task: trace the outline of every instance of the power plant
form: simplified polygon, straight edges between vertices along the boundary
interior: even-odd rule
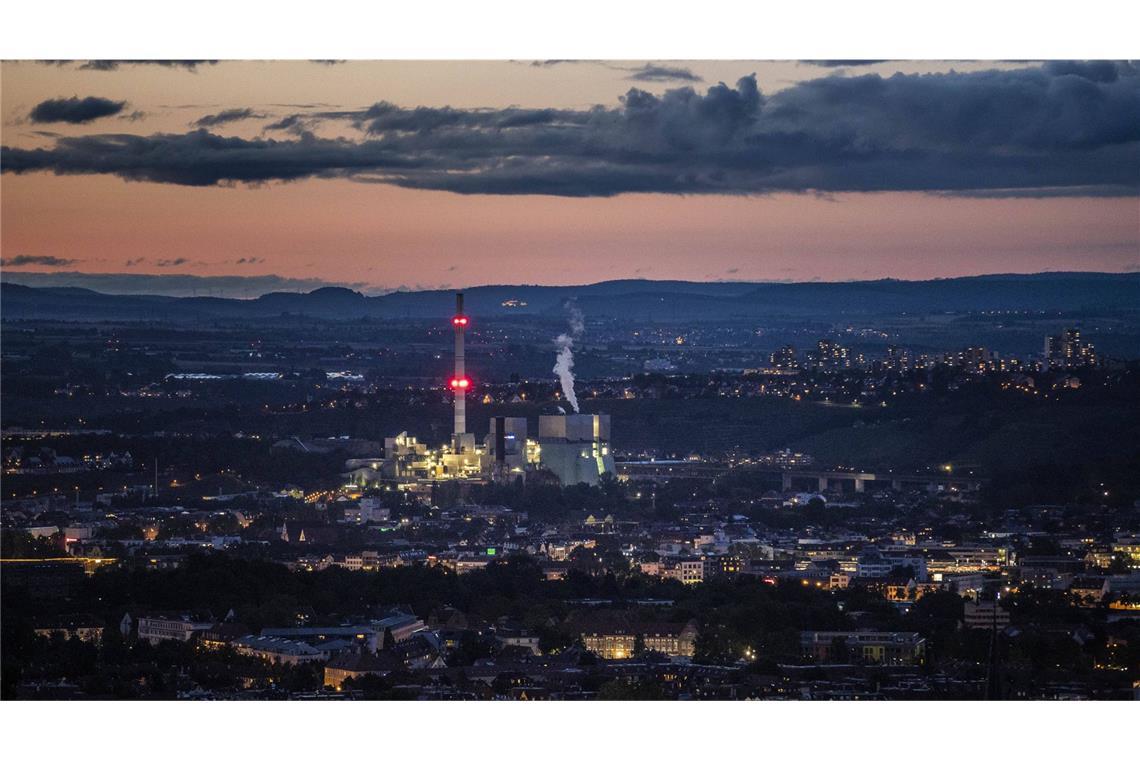
[[[539,417],[539,439],[540,459],[542,466],[554,473],[563,484],[583,483],[597,485],[602,475],[607,472],[613,473],[615,468],[610,446],[610,415],[573,414],[569,415],[548,415]]]
[[[454,369],[447,385],[453,396],[453,431],[448,445],[433,449],[405,431],[384,440],[384,457],[375,459],[351,459],[347,461],[345,477],[352,483],[362,487],[387,484],[410,490],[442,481],[481,482],[507,482],[540,470],[550,471],[564,485],[581,484],[597,485],[605,473],[614,473],[615,467],[610,442],[610,416],[599,414],[559,414],[538,416],[538,439],[528,438],[528,422],[526,417],[495,416],[490,419],[488,432],[480,445],[474,433],[467,432],[466,401],[474,381],[466,374],[465,337],[471,320],[464,310],[463,293],[457,293],[455,312],[450,321],[454,329]],[[573,363],[565,354],[570,350],[566,341],[561,341],[558,369]],[[565,388],[567,381],[565,373],[558,373]],[[573,380],[572,374],[569,378],[571,393]]]

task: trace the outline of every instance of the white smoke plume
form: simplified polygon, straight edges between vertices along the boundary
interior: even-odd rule
[[[553,371],[560,381],[563,395],[577,414],[580,410],[574,387],[573,364],[573,348],[574,340],[580,337],[584,331],[584,318],[582,313],[573,302],[569,301],[565,305],[569,313],[569,321],[570,329],[569,333],[562,333],[555,340],[555,344],[558,349],[557,359]]]
[[[566,301],[565,307],[569,315],[569,322],[571,330],[571,336],[576,339],[582,335],[584,331],[584,316],[582,312],[573,301]]]

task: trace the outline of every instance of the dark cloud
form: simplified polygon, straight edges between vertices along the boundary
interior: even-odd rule
[[[1120,68],[1113,61],[1049,61],[1044,64],[1045,70],[1056,76],[1064,76],[1069,75],[1101,83],[1115,83],[1120,75]]]
[[[318,119],[348,118],[359,128],[372,135],[407,133],[426,133],[459,130],[470,132],[489,129],[499,130],[550,125],[563,121],[572,123],[579,120],[578,112],[549,109],[536,109],[510,108],[495,110],[466,110],[447,107],[405,109],[387,102],[380,102],[361,112],[328,112],[310,115]]]
[[[817,66],[835,68],[844,68],[851,67],[866,66],[891,62],[887,60],[852,59],[838,59],[834,60],[807,60],[803,62]]]
[[[566,65],[592,65],[629,73],[626,79],[637,81],[654,82],[666,82],[673,81],[698,83],[704,81],[701,77],[695,74],[689,68],[649,63],[634,67],[624,64],[602,60],[582,59],[553,59],[530,61],[530,67],[547,68]]]
[[[107,134],[57,138],[52,148],[2,148],[3,171],[113,174],[131,180],[194,185],[213,185],[333,177],[463,193],[605,196],[628,192],[750,194],[774,192],[919,191],[983,195],[1131,195],[1140,191],[1140,72],[1131,63],[1050,64],[1013,70],[917,75],[824,77],[797,84],[766,97],[750,75],[731,87],[720,83],[700,93],[686,86],[658,95],[631,88],[617,106],[576,109],[494,109],[404,108],[382,102],[368,108],[290,114],[266,129],[292,130],[297,139],[246,139],[214,135],[202,129],[183,134]],[[316,137],[310,130],[321,121],[333,121],[359,129],[360,139]]]
[[[314,109],[319,108],[335,108],[340,107],[335,105],[326,103],[297,103],[287,104],[278,103],[274,104],[269,104],[275,107],[286,108]]]
[[[687,68],[651,64],[647,64],[634,70],[626,79],[652,82],[661,81],[677,81],[700,82],[704,80]]]
[[[55,62],[59,63],[76,63],[78,68],[83,70],[106,71],[116,71],[122,66],[157,66],[174,69],[180,69],[195,73],[200,66],[212,66],[217,64],[218,60],[123,60],[99,59],[82,62]]]
[[[175,267],[184,265],[191,262],[189,259],[182,257],[170,259],[159,259],[154,262],[156,267]]]
[[[291,114],[279,120],[265,126],[263,131],[284,131],[299,136],[303,135],[311,131],[320,122],[321,117],[316,115],[310,116],[299,114]]]
[[[256,112],[249,108],[235,108],[226,110],[213,114],[205,115],[193,122],[194,125],[200,127],[210,127],[232,122],[250,119],[264,118],[264,115]]]
[[[262,263],[266,260],[261,257],[251,256],[253,257],[240,257],[234,262],[239,265],[250,265],[255,264]]]
[[[252,140],[214,135],[203,129],[184,134],[159,134],[146,137],[126,134],[60,138],[52,150],[28,150],[3,148],[0,152],[0,163],[5,171],[51,170],[58,173],[81,174],[114,174],[129,180],[200,186],[236,183],[260,183],[272,180],[289,180],[321,176],[327,177],[388,170],[409,171],[432,162],[406,157],[376,141],[357,143],[342,139],[332,140],[309,137],[288,141]]]
[[[30,121],[37,123],[54,123],[63,122],[75,124],[82,124],[104,117],[120,113],[126,105],[126,101],[114,101],[100,97],[87,97],[81,98],[74,96],[70,98],[49,99],[38,104],[29,113]]]
[[[58,267],[71,266],[79,260],[58,257],[49,255],[31,255],[21,254],[12,257],[0,259],[0,265],[7,267],[37,266]]]

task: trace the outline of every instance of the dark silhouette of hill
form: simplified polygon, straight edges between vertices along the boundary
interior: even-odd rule
[[[1140,311],[1140,273],[1047,273],[1026,275],[992,275],[923,281],[883,280],[848,282],[762,283],[620,280],[577,286],[500,285],[466,288],[466,309],[475,316],[523,315],[561,317],[566,300],[573,299],[588,316],[660,321],[693,321],[782,316],[839,320],[845,316],[1004,310],[1054,311]],[[38,287],[2,283],[0,313],[6,319],[49,318],[63,319],[188,321],[223,318],[259,319],[292,315],[331,320],[429,318],[450,313],[454,303],[452,290],[407,291],[369,297],[344,287],[325,287],[306,293],[272,292],[253,299],[105,294],[82,288]]]

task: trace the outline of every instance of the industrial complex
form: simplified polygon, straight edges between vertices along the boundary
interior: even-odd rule
[[[384,484],[411,490],[441,481],[506,482],[543,469],[552,474],[564,485],[583,484],[596,485],[604,474],[616,472],[610,444],[611,416],[602,414],[551,414],[538,417],[538,438],[529,438],[527,417],[491,417],[487,434],[479,443],[474,433],[466,431],[466,399],[474,384],[465,372],[465,335],[471,320],[464,310],[463,293],[456,293],[456,312],[450,320],[454,329],[454,372],[447,385],[453,395],[453,431],[449,444],[434,449],[406,431],[385,439],[383,458],[348,459],[345,475],[349,482],[362,487]]]

